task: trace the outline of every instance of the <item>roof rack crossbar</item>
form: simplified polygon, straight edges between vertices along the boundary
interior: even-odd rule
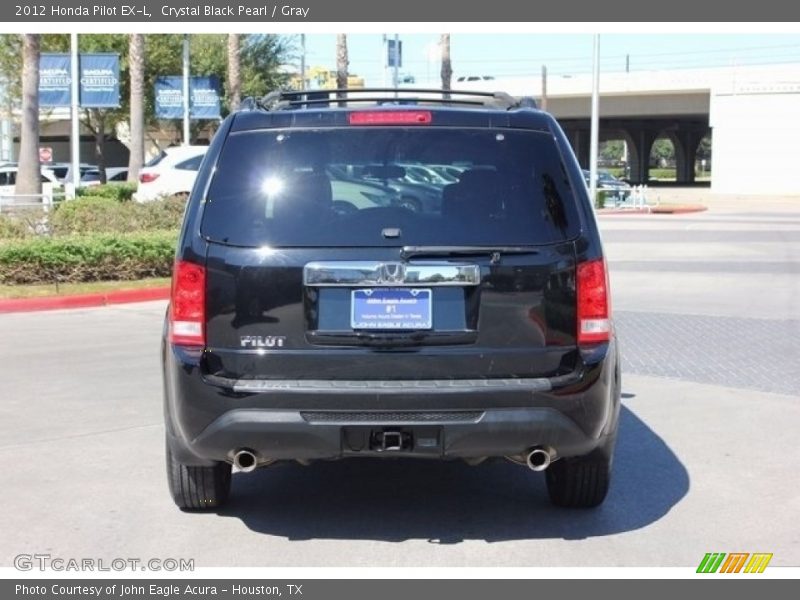
[[[440,88],[406,88],[380,87],[374,88],[371,87],[367,88],[345,88],[331,89],[309,90],[292,90],[280,91],[281,95],[285,97],[294,96],[299,96],[312,93],[346,94],[367,92],[372,93],[390,93],[394,94],[413,93],[426,93],[442,95],[464,95],[488,97],[493,97],[499,94],[506,94],[503,92],[493,92],[462,90],[444,90]]]
[[[356,88],[313,90],[282,90],[274,91],[259,99],[249,99],[243,106],[251,109],[258,108],[269,111],[290,109],[305,106],[335,103],[354,102],[395,103],[399,105],[411,103],[431,103],[461,105],[484,106],[509,109],[535,106],[535,102],[521,101],[504,92],[493,92],[466,90],[448,90],[429,88],[401,88],[381,87],[379,88]],[[387,94],[378,96],[373,94]]]
[[[484,106],[485,102],[477,100],[428,98],[410,97],[399,98],[373,97],[360,97],[352,98],[314,98],[306,100],[294,100],[286,102],[289,106],[296,107],[294,106],[345,103],[353,103],[366,102],[385,103],[381,106],[400,106],[409,105],[413,103],[420,104],[426,103],[449,104]]]

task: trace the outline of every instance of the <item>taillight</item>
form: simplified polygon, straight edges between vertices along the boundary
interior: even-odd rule
[[[140,183],[149,183],[155,181],[159,177],[159,173],[147,172],[143,173],[140,173],[139,178]]]
[[[349,125],[409,125],[430,124],[432,120],[432,116],[430,111],[419,111],[415,110],[399,111],[374,110],[372,111],[365,111],[351,112],[349,115]]]
[[[172,281],[169,327],[169,340],[172,344],[188,346],[205,346],[205,282],[206,276],[204,267],[185,261],[177,261],[174,266]]]
[[[610,339],[611,329],[611,317],[610,294],[606,264],[602,258],[577,264],[577,302],[578,324],[578,344],[605,342]]]

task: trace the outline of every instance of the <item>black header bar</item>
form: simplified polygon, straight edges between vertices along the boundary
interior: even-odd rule
[[[294,1],[256,0],[12,0],[0,3],[0,24],[62,22],[215,23],[258,22],[303,23],[346,22],[429,22],[453,23],[552,22],[778,22],[782,23],[800,20],[800,3],[783,0],[763,0],[747,3],[721,3],[717,0],[670,0],[666,2],[644,2],[640,0],[562,0],[558,2],[522,2],[518,0],[495,0],[485,3],[461,2],[454,0],[432,2],[428,0],[401,0],[379,2],[375,0],[298,0]]]
[[[0,581],[0,591],[4,599],[27,600],[195,600],[212,598],[216,600],[267,600],[279,597],[283,600],[351,600],[355,598],[379,598],[383,600],[422,600],[452,598],[463,600],[485,600],[490,597],[506,600],[530,600],[538,597],[589,598],[609,596],[627,598],[646,597],[650,600],[671,600],[677,597],[688,597],[700,593],[721,595],[731,600],[758,596],[760,600],[791,597],[791,581],[719,577],[713,584],[708,577],[702,581],[695,579],[637,580],[557,580],[549,579],[527,580],[417,580],[399,579],[389,580],[235,579],[201,580],[179,579],[33,579]]]

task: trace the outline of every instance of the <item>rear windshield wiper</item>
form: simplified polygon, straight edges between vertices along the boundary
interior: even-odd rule
[[[424,256],[475,256],[488,255],[493,263],[499,262],[502,255],[523,254],[537,254],[538,250],[534,248],[521,246],[404,246],[401,250],[400,255],[402,259]]]

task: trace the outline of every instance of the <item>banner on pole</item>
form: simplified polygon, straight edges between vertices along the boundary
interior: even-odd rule
[[[183,117],[183,102],[182,77],[178,76],[163,76],[157,78],[155,84],[155,108],[156,118],[161,119],[179,119]]]
[[[79,63],[80,79],[80,105],[84,108],[115,108],[120,107],[119,55],[115,54],[102,53],[94,54],[81,54]]]
[[[395,67],[402,68],[402,41],[398,39],[396,45],[394,39],[387,39],[387,67]]]
[[[221,104],[219,90],[219,80],[217,76],[199,76],[191,78],[190,87],[190,118],[195,119],[219,119],[221,116]]]
[[[39,104],[41,108],[69,107],[71,103],[71,67],[69,54],[56,54],[44,53],[40,55],[39,70]]]
[[[221,115],[220,85],[218,77],[213,76],[198,76],[190,78],[190,93],[189,106],[190,118],[195,120],[204,119],[219,119]],[[183,119],[183,81],[181,76],[164,76],[156,78],[155,89],[155,97],[156,117],[160,119]]]

